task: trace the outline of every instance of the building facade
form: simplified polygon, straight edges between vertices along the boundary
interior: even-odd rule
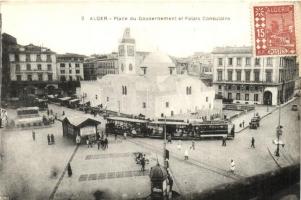
[[[173,116],[186,113],[193,112],[200,110],[212,110],[214,106],[214,88],[208,87],[197,77],[190,76],[186,74],[181,75],[176,73],[176,68],[175,64],[169,56],[159,51],[149,53],[143,60],[140,65],[132,66],[129,64],[134,64],[135,57],[135,44],[130,36],[129,29],[126,29],[122,40],[118,47],[122,46],[123,51],[119,51],[119,60],[120,74],[115,74],[107,75],[98,80],[99,84],[99,93],[101,98],[101,102],[106,109],[128,114],[138,115],[141,114],[151,118],[155,118],[165,116]],[[131,46],[134,52],[129,53],[123,49],[129,49],[127,45]],[[139,66],[140,70],[133,70]]]
[[[116,53],[111,53],[113,54],[104,55],[99,57],[95,60],[96,64],[97,72],[97,78],[101,78],[106,75],[109,74],[118,74],[119,72],[118,58],[118,54]]]
[[[41,95],[52,91],[58,87],[57,73],[56,66],[56,58],[55,53],[49,49],[42,47],[37,46],[30,44],[25,46],[19,45],[14,46],[10,47],[9,52],[10,77],[11,83],[11,96],[15,97],[24,95],[29,94]]]
[[[88,58],[88,60],[87,58],[83,64],[83,68],[84,78],[85,81],[93,81],[97,80],[97,67],[96,63],[95,58]]]
[[[298,75],[298,66],[296,62],[296,57],[255,57],[253,56],[251,47],[221,47],[213,50],[214,59],[213,64],[213,82],[217,96],[217,97],[231,100],[235,103],[250,104],[259,104],[276,105],[280,102],[286,101],[292,97],[294,93],[295,81]]]
[[[65,54],[58,54],[56,55],[57,67],[57,72],[58,80],[61,81],[79,81],[84,79],[84,72],[83,65],[85,56],[76,54],[72,54],[69,53]]]

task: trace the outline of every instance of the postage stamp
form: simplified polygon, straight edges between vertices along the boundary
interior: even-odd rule
[[[253,24],[254,36],[253,45],[255,49],[256,56],[287,55],[296,55],[296,41],[295,32],[294,9],[294,5],[278,5],[276,6],[253,6]]]

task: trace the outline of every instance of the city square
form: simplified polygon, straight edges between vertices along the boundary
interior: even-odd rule
[[[16,8],[9,4],[2,15],[1,33],[0,120],[0,199],[47,199],[51,200],[80,199],[229,199],[264,199],[279,200],[300,198],[300,129],[301,89],[299,64],[300,59],[296,53],[295,34],[301,27],[294,24],[293,12],[301,9],[300,2],[282,8],[265,6],[267,21],[273,25],[266,27],[268,37],[273,39],[266,42],[262,35],[252,43],[248,33],[242,30],[242,42],[234,43],[236,37],[227,32],[222,39],[204,32],[195,23],[205,19],[206,23],[201,25],[212,31],[217,27],[222,29],[233,22],[243,27],[244,20],[251,20],[243,15],[240,25],[236,13],[222,11],[212,3],[196,4],[198,9],[222,12],[226,16],[143,16],[137,25],[134,17],[129,14],[125,16],[120,15],[96,17],[82,14],[70,27],[90,27],[92,32],[85,30],[61,40],[54,42],[55,36],[48,35],[43,46],[35,38],[25,39],[10,24]],[[56,25],[57,19],[50,19],[54,14],[41,15],[40,10],[49,9],[56,13],[62,8],[55,3],[43,8],[38,5],[32,6],[33,14],[29,18],[39,15],[50,17],[46,20],[51,28],[61,27],[64,33],[71,32],[67,27]],[[173,32],[184,25],[179,22],[168,29],[164,21],[188,20],[188,29],[178,33]],[[282,55],[269,54],[278,43],[291,51]],[[190,14],[189,8],[195,12],[188,4],[175,4],[174,12],[183,7],[182,15]],[[266,20],[257,17],[263,13],[262,8],[254,7],[253,19],[257,22]],[[28,13],[27,6],[22,4],[17,18],[21,20]],[[77,42],[71,44],[66,41],[81,34],[85,34],[86,40],[76,38]],[[247,3],[232,3],[226,6],[246,8]],[[281,13],[282,18],[267,19],[274,12]],[[262,29],[266,25],[256,24],[253,31]],[[95,11],[104,9],[108,5],[88,9]],[[158,33],[152,26],[162,30],[162,38],[158,37]],[[195,33],[207,35],[208,42],[199,36]],[[102,39],[102,45],[96,45],[95,38]],[[78,12],[79,6],[84,4],[74,5],[74,13]],[[214,25],[208,25],[209,19],[216,20]],[[151,23],[151,27],[145,28],[142,23]],[[97,28],[92,22],[99,21]],[[61,19],[65,24],[68,19]]]

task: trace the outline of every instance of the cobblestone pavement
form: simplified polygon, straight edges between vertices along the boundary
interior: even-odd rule
[[[96,145],[89,149],[86,145],[80,146],[74,155],[71,164],[73,175],[69,178],[67,174],[62,175],[67,163],[74,151],[75,147],[74,143],[68,139],[62,137],[62,124],[57,121],[54,125],[46,128],[36,129],[36,141],[32,139],[32,129],[22,130],[18,129],[1,131],[5,136],[5,155],[2,161],[3,167],[0,177],[5,186],[1,190],[13,197],[25,199],[48,199],[61,176],[62,178],[53,199],[94,199],[95,194],[105,198],[118,199],[137,198],[144,197],[150,194],[150,183],[148,175],[151,166],[155,165],[157,160],[162,164],[162,157],[163,141],[154,139],[138,138],[124,140],[119,138],[116,142],[113,137],[109,135],[109,148],[105,150],[98,150]],[[256,130],[250,129],[244,129],[237,133],[235,139],[227,141],[227,146],[223,147],[220,140],[203,140],[195,142],[196,150],[189,150],[189,161],[184,161],[184,150],[190,149],[191,141],[182,141],[182,150],[177,150],[177,140],[167,146],[170,152],[170,167],[175,179],[175,190],[180,193],[199,192],[219,184],[236,181],[246,176],[250,176],[289,165],[300,161],[300,128],[297,119],[297,112],[291,111],[291,104],[297,104],[298,99],[281,109],[281,123],[284,127],[282,139],[286,146],[280,149],[280,159],[273,156],[276,147],[272,142],[275,137],[275,132],[279,117],[278,110],[262,119],[260,128]],[[140,166],[136,164],[133,156],[134,152],[144,152],[150,161],[144,173],[140,172]],[[76,114],[91,115],[58,106],[50,106],[54,111],[61,113],[63,108],[67,116]],[[47,145],[47,134],[55,134],[56,144],[52,145]],[[230,159],[234,159],[236,166],[235,175],[229,173]],[[255,149],[250,147],[252,137],[255,137]]]

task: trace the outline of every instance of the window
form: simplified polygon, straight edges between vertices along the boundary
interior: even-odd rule
[[[249,94],[245,94],[245,101],[249,101]]]
[[[249,91],[249,87],[248,85],[244,88],[248,91]]]
[[[61,68],[65,67],[65,63],[60,63],[60,67],[63,67]]]
[[[17,81],[21,81],[21,75],[17,75],[17,77],[16,75]]]
[[[127,95],[127,87],[126,86],[122,86],[122,95]]]
[[[260,58],[255,58],[255,65],[260,65]]]
[[[258,94],[254,94],[254,101],[258,101]]]
[[[248,70],[249,71],[245,71],[245,81],[249,82],[250,80],[250,71]]]
[[[250,65],[251,63],[251,58],[250,57],[246,57],[246,65]]]
[[[206,102],[208,102],[208,97],[206,97]]]
[[[132,71],[133,69],[133,68],[132,64],[129,64],[129,71]]]
[[[266,82],[272,82],[272,71],[266,71]]]
[[[42,70],[42,68],[41,64],[38,64],[37,67],[38,70]]]
[[[174,111],[171,111],[171,116],[175,115],[174,114]]]
[[[228,93],[228,99],[232,99],[232,93]]]
[[[16,71],[19,72],[20,72],[20,65],[18,63],[16,66]]]
[[[240,85],[237,85],[237,90],[240,90]]]
[[[268,58],[267,59],[267,64],[268,66],[272,66],[272,58],[270,57]]]
[[[37,61],[41,61],[41,55],[39,54],[37,54]]]
[[[107,102],[109,102],[109,97],[106,98]]]
[[[76,76],[77,81],[80,81],[81,79],[81,77],[80,76]]]
[[[72,70],[70,68],[69,73],[70,74],[72,74]]]
[[[254,90],[255,88],[255,91],[258,91],[258,86],[255,86]]]
[[[28,81],[32,81],[32,75],[27,75],[27,79]]]
[[[38,80],[41,81],[43,80],[43,75],[42,74],[38,74]]]
[[[26,54],[26,61],[28,62],[32,61],[30,59],[30,55],[28,54]]]
[[[228,65],[233,65],[233,58],[228,58]]]
[[[221,66],[223,65],[223,58],[218,58],[218,65]]]
[[[127,52],[128,56],[134,56],[134,47],[132,46],[127,46]]]
[[[232,86],[230,85],[228,85],[228,90],[231,90],[232,88]]]
[[[146,108],[146,102],[143,102],[142,104],[142,108]]]
[[[186,93],[187,95],[191,95],[192,91],[191,85],[190,87],[186,87]]]
[[[220,85],[218,85],[218,89],[222,89],[222,86]]]
[[[241,58],[237,58],[237,66],[240,66],[241,64]]]
[[[65,70],[60,70],[61,75],[62,74],[65,74]]]
[[[47,69],[48,71],[52,71],[52,65],[51,64],[47,64]]]
[[[165,105],[166,108],[169,108],[169,102],[166,102]]]
[[[241,70],[237,70],[236,73],[236,79],[237,81],[241,81]]]
[[[72,66],[71,62],[70,64],[69,62],[69,68],[73,67]]]
[[[222,81],[222,71],[218,71],[218,81]]]
[[[236,93],[236,100],[240,100],[240,93]]]
[[[72,81],[73,81],[73,77],[71,76],[69,76],[69,80]]]
[[[218,96],[222,96],[222,92],[218,92]]]
[[[80,74],[80,70],[76,70],[76,74]]]
[[[122,73],[124,70],[124,66],[125,65],[121,64],[121,69]]]
[[[48,77],[48,81],[52,81],[53,79],[51,74],[49,74]]]
[[[17,54],[15,54],[15,61],[18,62],[19,62],[19,55]]]
[[[143,70],[143,74],[146,75],[146,67],[143,67],[142,70]]]
[[[31,70],[31,66],[32,65],[28,64],[27,63],[26,68],[29,72]]]
[[[254,71],[254,81],[259,82],[260,72],[261,71]]]
[[[51,56],[49,55],[47,55],[47,61],[50,62],[51,60]]]
[[[76,62],[75,67],[79,67],[81,66],[77,63]]]
[[[232,81],[232,74],[233,74],[232,70],[228,70],[228,81]]]
[[[124,47],[125,46],[121,45],[119,47],[119,56],[124,56]]]
[[[64,76],[62,76],[60,77],[61,81],[66,81],[66,77]]]

